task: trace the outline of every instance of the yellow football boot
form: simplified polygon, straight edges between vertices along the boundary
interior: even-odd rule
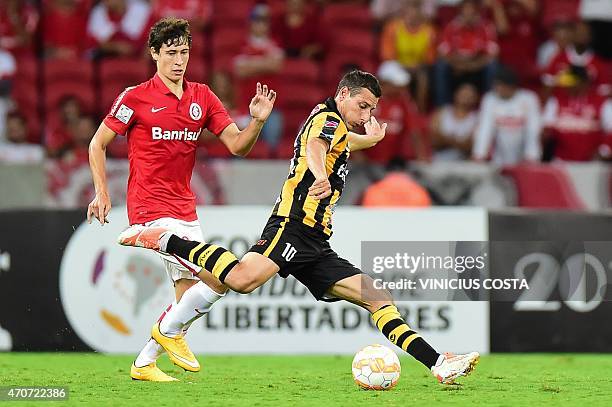
[[[199,363],[185,341],[184,336],[180,334],[173,337],[168,337],[161,333],[159,323],[157,323],[153,326],[151,334],[152,338],[160,344],[164,349],[173,363],[187,371],[196,372],[200,371],[200,365]]]
[[[132,363],[130,375],[133,380],[149,381],[156,382],[166,382],[177,381],[179,380],[168,375],[161,370],[157,367],[155,362],[143,367],[137,367]]]

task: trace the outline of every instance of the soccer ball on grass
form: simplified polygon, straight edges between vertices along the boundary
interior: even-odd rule
[[[352,371],[355,383],[362,388],[368,390],[387,390],[393,388],[397,383],[400,376],[401,370],[400,362],[396,354],[390,349],[382,345],[376,344],[367,346],[358,352],[355,356],[352,363]]]

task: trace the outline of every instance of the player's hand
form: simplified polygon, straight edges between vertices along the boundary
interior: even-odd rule
[[[264,121],[268,118],[272,111],[276,97],[276,92],[273,90],[268,90],[268,87],[265,83],[262,87],[262,84],[258,82],[257,85],[256,94],[251,101],[249,107],[250,114],[252,118],[260,121]]]
[[[320,200],[325,198],[331,195],[331,184],[327,178],[323,178],[315,181],[309,189],[308,195],[312,197],[316,200]]]
[[[364,126],[365,128],[366,134],[370,140],[376,144],[382,140],[385,136],[386,129],[387,127],[387,123],[379,124],[379,123],[374,116],[371,116],[370,121],[366,122]]]
[[[111,208],[111,202],[108,193],[96,193],[96,195],[89,205],[88,204],[87,220],[90,225],[94,217],[99,221],[102,226],[106,223],[109,223],[107,216]]]

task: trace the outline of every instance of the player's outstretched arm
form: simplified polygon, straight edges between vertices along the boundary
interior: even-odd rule
[[[366,134],[363,135],[352,132],[348,133],[349,146],[351,151],[356,151],[370,148],[374,146],[384,138],[387,125],[386,123],[381,124],[380,125],[373,115],[369,122],[365,123]]]
[[[240,156],[246,156],[251,150],[257,139],[262,128],[272,111],[276,97],[276,92],[273,90],[268,90],[268,86],[257,83],[256,95],[253,98],[249,106],[250,114],[252,118],[248,125],[244,130],[240,131],[235,124],[230,125],[223,131],[219,137],[232,154]]]
[[[306,148],[306,157],[308,167],[315,177],[314,183],[310,186],[308,195],[317,200],[323,199],[331,195],[331,185],[328,178],[325,165],[326,155],[330,145],[324,140],[320,138],[310,138],[307,143]]]
[[[106,148],[116,135],[114,131],[109,128],[102,122],[91,141],[89,147],[89,160],[95,191],[95,197],[88,206],[87,219],[90,224],[94,216],[103,225],[109,221],[106,218],[111,208],[111,202],[107,186],[105,169],[106,153]]]

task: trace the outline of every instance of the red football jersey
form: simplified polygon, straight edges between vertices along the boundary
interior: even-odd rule
[[[466,26],[457,18],[447,25],[443,31],[438,49],[441,55],[446,56],[450,54],[456,54],[465,57],[472,57],[484,54],[496,56],[499,50],[495,28],[488,21],[484,20],[473,26]]]
[[[218,98],[206,85],[184,81],[183,85],[184,93],[180,100],[174,95],[156,74],[152,79],[137,86],[126,89],[115,101],[110,112],[104,120],[105,125],[117,133],[128,137],[128,157],[130,165],[127,196],[128,217],[130,224],[140,224],[164,217],[170,217],[187,221],[197,220],[195,198],[190,187],[190,182],[195,161],[196,148],[203,127],[218,136],[233,121]]]
[[[574,49],[569,48],[563,52],[558,53],[554,59],[550,63],[543,77],[543,81],[547,86],[555,86],[555,79],[557,75],[569,69],[571,65],[581,66],[585,68],[594,86],[603,85],[606,81],[606,65],[604,61],[590,50],[581,55],[577,54]]]
[[[546,126],[551,130],[556,142],[555,151],[555,157],[569,161],[589,161],[594,157],[600,144],[603,140],[604,133],[601,121],[601,112],[605,99],[595,93],[579,96],[570,96],[565,93],[560,93],[553,101],[555,114],[545,118]]]

